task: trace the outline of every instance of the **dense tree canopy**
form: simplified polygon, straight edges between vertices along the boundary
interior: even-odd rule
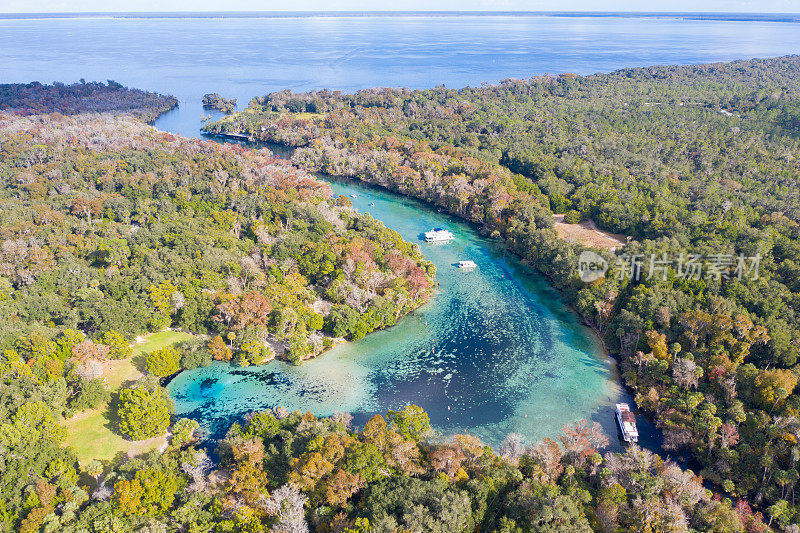
[[[44,85],[38,82],[26,84],[0,84],[0,111],[22,115],[26,115],[55,112],[67,115],[90,112],[101,112],[128,113],[147,122],[152,122],[160,115],[178,106],[178,100],[174,97],[127,88],[111,80],[104,84],[96,82],[88,82],[82,81],[68,86],[59,82],[52,85]]]
[[[435,269],[414,246],[369,216],[336,204],[327,185],[271,157],[270,153],[183,139],[158,132],[129,118],[85,114],[74,117],[0,115],[0,172],[3,178],[0,248],[0,307],[7,318],[0,326],[0,337],[43,328],[53,332],[76,327],[108,347],[110,358],[122,357],[131,336],[172,326],[203,334],[222,334],[236,364],[261,364],[276,355],[297,363],[333,345],[324,333],[353,338],[394,323],[399,317],[421,304],[430,295]],[[149,370],[160,375],[175,373],[173,367]],[[340,312],[353,319],[343,322]]]
[[[158,436],[163,434],[170,425],[170,419],[173,409],[173,403],[169,396],[168,392],[153,381],[145,381],[120,391],[117,409],[117,414],[120,432],[134,440],[139,440]]]
[[[637,403],[655,416],[669,450],[690,449],[704,468],[702,474],[721,489],[776,511],[784,523],[800,522],[794,491],[799,472],[800,398],[796,390],[800,349],[800,198],[798,191],[800,132],[797,119],[800,102],[800,56],[716,64],[638,68],[588,76],[545,76],[457,90],[370,89],[351,94],[327,91],[299,94],[284,91],[253,100],[247,109],[206,127],[211,131],[236,132],[296,147],[291,161],[304,168],[363,180],[437,204],[499,238],[549,278],[618,356],[625,381],[636,390]],[[566,213],[567,223],[590,219],[603,229],[632,236],[632,241],[620,251],[630,262],[605,254],[612,268],[604,278],[587,285],[578,279],[576,265],[582,246],[558,240],[553,228],[553,213]],[[642,261],[642,275],[637,279],[628,275],[635,257]]]
[[[546,77],[458,91],[370,90],[351,95],[329,92],[269,95],[211,128],[246,133],[300,147],[293,160],[304,167],[367,180],[433,202],[485,228],[549,277],[619,356],[624,379],[636,390],[638,403],[655,415],[669,449],[689,448],[703,468],[701,477],[634,445],[624,453],[599,453],[608,442],[598,426],[584,422],[566,427],[559,437],[532,444],[513,434],[496,451],[469,434],[445,438],[432,432],[427,414],[415,405],[373,417],[361,428],[351,429],[347,413],[324,418],[278,408],[251,414],[216,445],[217,462],[196,445],[196,422],[170,419],[171,400],[155,378],[174,368],[177,353],[184,368],[221,360],[243,365],[267,361],[274,353],[296,363],[330,345],[330,335],[355,338],[392,323],[429,296],[435,271],[417,249],[367,215],[360,215],[311,176],[260,151],[189,140],[158,132],[127,116],[62,113],[162,108],[158,95],[130,92],[114,84],[2,86],[0,122],[0,339],[0,529],[8,531],[429,531],[766,531],[762,509],[771,525],[784,528],[799,522],[794,491],[798,476],[798,270],[797,145],[798,57],[720,65],[632,69],[606,75]],[[154,374],[121,389],[116,403],[119,429],[134,439],[163,434],[172,423],[172,441],[164,449],[123,462],[80,465],[65,439],[64,417],[106,401],[97,366],[107,359],[130,357],[132,336],[173,325],[208,337],[144,359]],[[552,228],[553,209],[636,237],[623,251],[643,255],[659,252],[761,254],[759,278],[687,277],[667,268],[664,277],[618,278],[619,266],[588,286],[577,279],[574,259],[583,247],[557,240]],[[721,500],[702,485],[705,477],[732,496]]]

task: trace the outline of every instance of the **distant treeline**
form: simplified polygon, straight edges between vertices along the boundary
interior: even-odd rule
[[[0,111],[23,115],[58,112],[67,115],[90,112],[127,112],[146,122],[151,123],[160,115],[178,106],[178,100],[174,97],[124,87],[118,83],[108,79],[107,84],[81,81],[70,85],[57,82],[51,85],[44,85],[38,82],[26,84],[0,84]]]

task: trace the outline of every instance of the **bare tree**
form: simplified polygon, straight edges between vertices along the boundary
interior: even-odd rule
[[[674,361],[672,371],[673,377],[676,384],[682,387],[696,389],[698,385],[699,378],[697,365],[692,359],[684,358],[679,358]]]
[[[525,453],[524,436],[517,433],[509,433],[499,447],[499,454],[511,462],[515,464],[518,462],[520,457]]]
[[[203,491],[207,485],[207,476],[213,466],[213,462],[208,456],[205,450],[197,450],[194,455],[192,462],[187,461],[182,463],[181,467],[183,471],[193,478],[193,483],[188,486],[189,490],[196,491]]]
[[[113,489],[107,485],[108,475],[100,481],[92,495],[93,500],[100,500],[105,501],[109,499],[113,493]]]
[[[353,418],[352,414],[348,412],[336,412],[330,417],[334,422],[341,423],[347,428],[350,428]]]
[[[302,495],[298,488],[290,484],[285,484],[273,492],[273,493],[266,501],[264,505],[266,511],[270,514],[277,517],[279,521],[270,531],[273,533],[308,533],[309,529],[304,517],[304,506],[307,500],[306,496]]]

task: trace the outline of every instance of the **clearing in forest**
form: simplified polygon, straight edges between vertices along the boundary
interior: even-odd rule
[[[588,246],[614,251],[626,244],[627,238],[625,235],[612,233],[599,229],[593,221],[589,220],[584,221],[577,224],[564,223],[564,214],[554,214],[553,216],[556,230],[558,237],[569,242],[576,242]]]
[[[73,447],[80,462],[85,464],[93,459],[104,461],[111,460],[119,454],[124,453],[131,457],[160,447],[166,443],[166,435],[140,441],[131,441],[118,433],[116,415],[110,403],[100,407],[79,413],[64,422],[69,434],[67,444]],[[141,376],[144,365],[144,355],[154,350],[192,339],[193,335],[184,332],[165,331],[148,335],[142,341],[133,346],[133,355],[128,359],[104,361],[103,366],[103,376],[106,382],[106,388],[115,395],[124,383],[137,380]]]

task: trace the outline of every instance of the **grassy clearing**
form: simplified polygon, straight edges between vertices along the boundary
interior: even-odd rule
[[[133,354],[130,360],[131,365],[137,369],[140,373],[144,371],[145,357],[146,354],[159,349],[192,339],[194,335],[188,333],[175,331],[163,331],[148,335],[142,343],[134,345],[133,350]]]
[[[159,447],[167,441],[165,435],[143,441],[129,441],[116,432],[117,424],[113,410],[107,405],[75,415],[64,423],[70,433],[66,443],[74,448],[79,460],[84,463],[94,459],[109,461],[121,454],[136,455]],[[158,349],[191,339],[193,335],[181,332],[166,331],[148,335],[143,342],[133,347],[133,357],[122,360],[104,362],[104,376],[108,390],[115,394],[127,382],[134,381],[142,376],[145,354]]]
[[[118,391],[124,383],[137,380],[142,376],[142,372],[133,364],[133,357],[127,359],[107,361],[103,363],[103,374],[106,384],[106,389],[113,393]]]
[[[126,453],[133,442],[127,440],[115,432],[116,423],[112,410],[107,405],[99,408],[80,413],[65,422],[69,433],[67,444],[73,447],[81,464],[85,464],[93,459],[98,459],[102,461],[110,461],[120,454]]]
[[[161,331],[163,332],[153,333],[146,336],[144,342],[134,345],[133,350],[134,357],[138,354],[142,355],[164,347],[169,346],[195,338],[193,334],[177,331]]]

